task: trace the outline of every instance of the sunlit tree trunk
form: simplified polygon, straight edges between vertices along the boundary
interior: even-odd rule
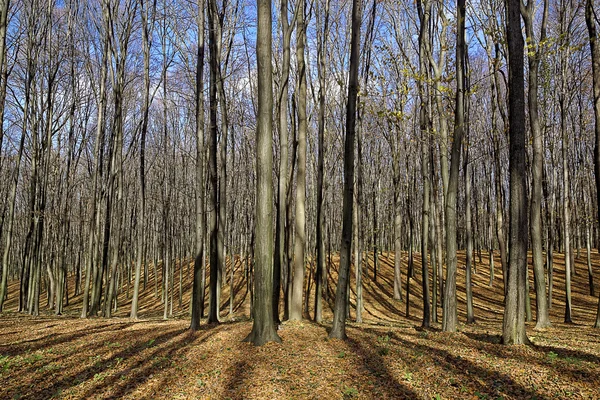
[[[306,230],[305,231],[306,215],[305,205],[306,197],[306,168],[307,130],[307,96],[306,67],[304,58],[306,34],[305,17],[305,0],[300,0],[297,19],[297,35],[296,54],[298,77],[298,93],[297,97],[298,111],[298,147],[295,216],[294,263],[292,292],[289,315],[289,320],[302,320],[302,300],[304,280],[305,262]]]

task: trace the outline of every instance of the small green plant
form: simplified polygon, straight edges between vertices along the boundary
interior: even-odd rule
[[[57,371],[62,369],[63,368],[59,365],[54,363],[50,363],[50,364],[45,365],[37,369],[38,372],[42,372],[43,373]]]
[[[97,382],[102,382],[106,377],[108,375],[107,372],[103,372],[101,373],[96,373],[93,378],[94,381]]]
[[[202,388],[207,385],[206,384],[202,379],[198,378],[196,382],[196,385],[198,388]]]
[[[551,361],[553,361],[557,359],[558,358],[558,354],[552,351],[550,351],[547,355],[548,359]]]
[[[152,339],[148,341],[147,345],[148,347],[152,347],[154,344],[156,340],[157,339]]]
[[[346,353],[342,351],[342,352],[339,353],[337,357],[340,358],[345,358],[346,354]]]
[[[354,398],[358,396],[358,391],[356,388],[352,387],[345,386],[343,392],[343,398],[345,399],[349,399]]]
[[[567,363],[577,365],[581,363],[582,361],[581,359],[574,357],[565,357],[565,359],[564,359]]]
[[[433,398],[433,400],[442,400],[441,396],[438,394],[436,394]]]
[[[378,354],[381,356],[385,356],[389,354],[389,346],[390,340],[391,340],[389,335],[382,335],[384,336],[380,336],[376,339],[379,344]]]
[[[11,365],[11,361],[9,358],[9,356],[1,356],[0,354],[0,368],[1,372],[4,372],[8,371]]]
[[[404,375],[404,380],[406,380],[408,382],[412,382],[413,378],[413,374],[410,372],[405,372]]]
[[[32,353],[34,354],[30,354],[23,358],[23,362],[27,364],[32,364],[43,359],[43,357],[42,355],[37,353]]]

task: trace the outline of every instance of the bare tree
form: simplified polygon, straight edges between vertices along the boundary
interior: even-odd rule
[[[296,185],[295,218],[294,263],[292,293],[289,314],[289,320],[302,320],[302,300],[304,281],[306,234],[305,226],[306,218],[305,202],[306,198],[306,168],[307,130],[307,89],[306,66],[304,58],[306,35],[305,12],[305,0],[299,0],[299,4],[297,20],[296,53],[298,81],[297,107],[298,119],[298,149]]]
[[[510,157],[509,161],[510,175],[510,226],[509,261],[507,274],[508,278],[503,323],[503,331],[502,338],[504,344],[527,344],[529,341],[526,335],[525,324],[525,300],[526,294],[528,230],[525,165],[525,111],[524,88],[524,62],[523,58],[524,42],[521,31],[520,12],[520,0],[507,0],[507,33],[509,56],[509,74],[510,90],[509,95]]]
[[[198,0],[197,25],[198,33],[197,31],[196,84],[195,92],[196,108],[196,175],[195,181],[196,185],[195,197],[196,205],[196,257],[194,263],[194,273],[193,282],[191,326],[190,327],[192,331],[197,331],[200,326],[200,320],[203,316],[204,308],[204,282],[203,278],[205,249],[204,245],[205,239],[204,234],[205,230],[204,223],[204,111],[204,99],[203,95],[204,83],[204,23],[205,19],[204,10],[204,0]]]
[[[457,0],[457,35],[456,58],[456,101],[453,144],[452,144],[449,177],[445,208],[446,222],[446,262],[447,266],[445,284],[445,290],[443,306],[443,331],[455,332],[457,324],[456,289],[456,277],[457,261],[456,257],[457,247],[457,229],[456,212],[461,148],[465,129],[465,46],[465,0]]]
[[[273,108],[272,73],[272,36],[271,29],[272,23],[271,0],[258,0],[258,10],[257,43],[256,47],[258,70],[258,115],[256,137],[257,198],[256,203],[256,238],[254,254],[256,259],[255,278],[255,301],[253,311],[254,322],[252,330],[245,340],[258,346],[270,341],[282,342],[277,334],[273,317],[272,299],[273,259],[273,232],[272,211],[273,207],[272,166],[273,162],[272,149],[272,112]]]
[[[344,176],[343,217],[339,273],[335,301],[333,325],[329,338],[346,339],[345,325],[347,306],[347,296],[352,244],[352,222],[354,187],[354,145],[356,125],[356,112],[358,92],[358,73],[360,42],[360,29],[362,17],[362,0],[352,0],[352,21],[350,59],[350,69],[346,110],[346,133],[344,149]]]

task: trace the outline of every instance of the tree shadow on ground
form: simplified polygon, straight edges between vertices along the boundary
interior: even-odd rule
[[[408,387],[400,383],[389,370],[383,357],[378,353],[377,346],[370,340],[365,343],[352,338],[347,340],[349,346],[362,360],[362,364],[357,364],[357,368],[362,369],[370,376],[375,379],[373,393],[367,393],[368,397],[379,398],[404,399],[415,399],[419,397],[418,394]]]
[[[134,341],[133,344],[103,359],[99,356],[89,360],[90,362],[97,360],[91,365],[82,367],[74,366],[65,367],[55,380],[42,379],[40,384],[32,385],[25,383],[15,385],[15,394],[28,398],[48,398],[62,394],[70,388],[82,384],[89,387],[84,393],[82,399],[100,395],[107,398],[120,398],[132,392],[147,381],[151,375],[150,371],[160,371],[160,367],[165,365],[176,351],[197,340],[197,336],[190,334],[188,329],[182,330],[174,330],[154,336],[155,328],[149,328],[120,334],[119,341]],[[49,360],[43,364],[36,363],[35,372],[42,372],[52,364],[56,364],[56,360]],[[103,342],[95,345],[94,353],[99,355],[108,352]],[[152,334],[153,339],[146,341],[135,340]],[[211,334],[216,330],[211,326],[204,326],[204,330],[210,330]],[[207,340],[210,334],[200,337],[201,341]],[[72,336],[72,341],[85,335],[80,335]],[[93,331],[88,330],[88,335],[94,335]],[[104,391],[109,391],[105,396],[100,394]],[[70,374],[65,372],[71,370]],[[123,370],[124,365],[128,366]]]
[[[464,396],[461,392],[466,391],[496,398],[500,397],[521,398],[534,398],[541,399],[546,397],[515,382],[513,378],[509,375],[496,371],[491,368],[485,368],[473,362],[458,355],[451,354],[450,352],[431,346],[408,341],[399,336],[396,332],[390,332],[393,341],[397,341],[403,348],[412,353],[416,353],[420,357],[424,357],[423,364],[431,363],[441,366],[447,371],[450,378],[450,385],[457,388],[457,397]]]

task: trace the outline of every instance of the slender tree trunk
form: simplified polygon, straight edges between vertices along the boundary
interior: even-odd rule
[[[146,195],[145,164],[145,148],[148,125],[150,101],[150,38],[151,32],[148,26],[148,6],[147,2],[143,0],[139,0],[141,13],[142,25],[142,36],[144,59],[144,87],[143,98],[144,100],[140,144],[140,158],[139,173],[140,193],[138,201],[139,212],[137,238],[137,256],[135,268],[135,276],[130,318],[137,319],[138,315],[138,308],[139,290],[141,275],[141,270],[145,255],[144,251]]]
[[[598,17],[594,9],[592,0],[586,0],[585,13],[586,23],[588,30],[592,63],[593,90],[594,112],[595,123],[594,128],[595,136],[594,159],[594,170],[598,211],[598,217],[597,221],[600,221],[600,45],[598,42],[599,38],[595,21]],[[600,299],[599,297],[597,316],[594,328],[600,328]]]
[[[465,0],[457,0],[457,37],[456,60],[456,80],[457,84],[454,135],[452,144],[449,181],[445,207],[446,211],[446,262],[447,268],[446,272],[442,330],[455,333],[457,325],[456,286],[456,280],[457,260],[456,256],[457,248],[457,230],[456,211],[461,147],[465,128],[465,84],[464,80],[465,68]]]
[[[218,233],[218,184],[217,161],[217,92],[218,64],[215,25],[214,19],[218,17],[215,13],[216,6],[211,5],[215,0],[208,0],[209,32],[210,66],[210,119],[209,152],[210,198],[210,243],[209,247],[210,251],[210,281],[209,308],[208,323],[218,323],[220,306],[218,293],[219,287]]]
[[[306,67],[304,59],[306,32],[304,17],[305,11],[305,0],[300,0],[297,19],[297,44],[296,53],[298,76],[298,93],[297,97],[298,111],[298,145],[297,174],[295,212],[294,268],[293,276],[292,293],[289,315],[289,320],[302,320],[302,301],[305,267],[305,257],[306,235],[305,225],[306,221],[305,209],[306,191],[306,162],[307,136],[307,94]]]
[[[324,137],[325,133],[326,68],[326,47],[329,30],[329,12],[330,0],[326,0],[323,15],[324,20],[322,33],[317,46],[319,88],[318,99],[319,103],[318,116],[318,157],[317,176],[316,233],[317,259],[315,279],[315,315],[314,320],[318,323],[322,323],[323,295],[324,291],[326,296],[326,285],[327,277],[324,258],[325,246],[325,242],[323,233],[324,223],[323,208],[324,204],[324,169],[325,145]]]
[[[422,77],[418,82],[420,102],[419,115],[419,119],[421,138],[421,170],[423,186],[422,201],[421,230],[421,263],[423,295],[423,315],[422,326],[426,328],[430,326],[430,304],[429,283],[428,256],[429,219],[430,209],[430,194],[429,149],[431,145],[430,134],[428,131],[429,124],[428,115],[428,103],[429,91],[425,88],[426,82],[422,81],[429,76],[427,58],[428,34],[431,9],[431,3],[427,0],[417,0],[417,5],[420,23],[419,46],[420,73]]]
[[[344,151],[344,188],[342,213],[343,217],[340,258],[339,274],[335,300],[333,326],[328,337],[332,338],[345,339],[346,312],[348,305],[346,300],[348,287],[352,242],[352,220],[354,187],[354,146],[356,123],[356,112],[358,92],[358,73],[360,42],[360,28],[362,17],[362,0],[352,0],[352,17],[350,67],[346,113],[346,133]]]
[[[469,324],[475,322],[473,306],[472,277],[473,245],[472,213],[471,210],[471,180],[472,168],[469,159],[469,146],[468,143],[465,147],[464,173],[465,183],[465,205],[466,209],[465,213],[466,233],[466,283],[467,321]]]
[[[529,73],[528,86],[528,104],[529,118],[533,147],[532,184],[530,222],[532,253],[536,295],[536,329],[542,329],[551,325],[548,314],[548,303],[546,295],[546,279],[544,271],[542,240],[542,224],[541,220],[542,204],[543,157],[543,135],[540,125],[538,109],[538,74],[541,52],[539,46],[535,41],[533,26],[533,20],[535,16],[535,2],[528,2],[525,7],[521,6],[528,46],[528,69]],[[540,42],[544,42],[546,35],[546,22],[548,11],[548,2],[545,0],[543,16],[541,26]]]
[[[204,97],[203,93],[204,85],[204,58],[205,54],[204,43],[204,23],[205,19],[204,4],[204,0],[198,0],[197,23],[197,38],[198,42],[196,62],[196,86],[195,90],[196,110],[196,169],[195,174],[196,230],[196,257],[194,263],[191,316],[191,323],[190,328],[193,332],[199,330],[204,307],[204,254],[205,250],[204,246],[205,240],[204,234],[205,230],[204,221],[204,114]]]

